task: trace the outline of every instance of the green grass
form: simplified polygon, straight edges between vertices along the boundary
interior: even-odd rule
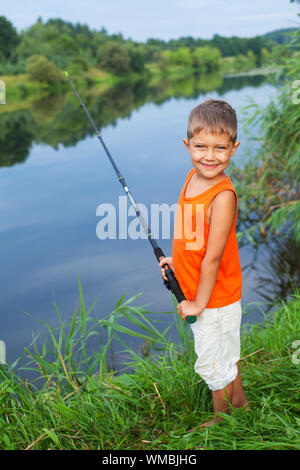
[[[92,316],[95,302],[88,310],[85,304],[79,279],[79,307],[75,309],[71,323],[66,324],[55,305],[60,324],[57,330],[44,323],[49,338],[38,337],[24,353],[29,359],[27,365],[20,366],[21,357],[13,364],[0,366],[0,449],[90,449],[115,450],[134,449],[171,450],[284,449],[300,449],[299,413],[300,373],[300,351],[298,355],[295,341],[300,340],[299,316],[300,306],[300,294],[296,289],[291,300],[265,319],[264,324],[249,327],[242,333],[242,359],[240,363],[244,388],[251,405],[251,410],[232,410],[231,415],[224,415],[223,421],[207,429],[188,432],[190,428],[212,417],[212,404],[211,393],[194,371],[195,354],[189,327],[182,322],[175,311],[167,313],[164,322],[156,320],[157,314],[149,312],[146,308],[133,306],[137,296],[127,300],[120,298],[113,312],[99,320]],[[123,365],[123,373],[119,374],[109,370],[110,345],[113,338],[121,342],[127,355]],[[127,345],[130,336],[142,341],[144,354],[132,351]],[[179,340],[173,341],[167,338],[171,322],[176,324]],[[95,351],[90,351],[90,339],[99,338],[99,345]],[[28,372],[36,374],[37,379],[28,380],[19,378]]]

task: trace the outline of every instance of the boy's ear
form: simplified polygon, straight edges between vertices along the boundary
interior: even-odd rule
[[[184,138],[183,141],[183,142],[185,146],[188,151],[190,150],[190,144],[188,139]]]
[[[240,144],[240,141],[236,141],[232,149],[231,153],[231,157],[234,155],[237,149]]]

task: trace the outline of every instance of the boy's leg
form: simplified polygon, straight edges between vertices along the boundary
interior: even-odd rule
[[[240,372],[240,368],[238,362],[237,365],[238,373],[233,382],[230,383],[226,388],[215,391],[212,391],[213,402],[214,406],[214,411],[215,415],[214,420],[205,423],[199,426],[204,427],[212,425],[217,422],[222,420],[221,416],[217,416],[218,412],[221,412],[229,414],[230,412],[230,407],[229,403],[234,407],[239,408],[246,407],[249,403],[246,396],[242,386]]]
[[[213,399],[215,416],[216,416],[218,412],[221,412],[229,414],[230,410],[230,405],[232,401],[233,391],[233,382],[231,382],[226,388],[215,391],[212,391],[212,395]]]
[[[230,414],[230,405],[232,401],[233,391],[233,381],[227,387],[216,391],[212,391],[213,402],[214,406],[214,419],[205,423],[201,424],[200,427],[205,427],[213,425],[217,422],[222,420],[222,417],[218,416],[219,412]]]
[[[229,413],[232,402],[234,397],[235,406],[240,405],[246,398],[242,388],[239,370],[238,362],[240,355],[240,326],[242,313],[241,304],[241,300],[224,307],[208,309],[204,310],[195,323],[191,325],[195,341],[195,351],[198,357],[195,366],[195,370],[203,379],[211,389],[214,403],[215,420],[202,424],[205,426],[213,424],[222,418],[216,416],[218,412],[222,412]],[[222,387],[222,385],[229,382],[226,388],[214,390],[218,385]]]
[[[240,371],[239,363],[237,362],[238,373],[237,376],[233,382],[232,406],[237,408],[241,408],[248,405],[249,404],[246,396],[242,386]]]

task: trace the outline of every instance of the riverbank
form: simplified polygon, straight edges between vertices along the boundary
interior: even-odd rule
[[[228,73],[223,74],[223,77],[226,78],[245,77],[260,75],[267,75],[275,73],[279,71],[282,67],[273,68],[267,67],[263,68],[254,69],[249,71],[242,72]]]
[[[100,96],[111,90],[117,85],[122,83],[136,83],[143,80],[149,87],[157,87],[167,80],[174,83],[193,76],[197,73],[197,69],[190,67],[185,67],[173,65],[166,69],[160,69],[157,65],[147,66],[146,72],[142,75],[133,73],[125,77],[118,76],[96,68],[92,68],[73,78],[79,91],[84,93],[85,95]],[[70,88],[67,82],[60,82],[53,84],[31,80],[28,73],[14,75],[4,75],[0,76],[0,80],[5,83],[5,105],[0,106],[0,114],[32,108],[35,102],[45,99],[58,94],[68,93]],[[237,73],[223,73],[219,71],[213,74],[203,74],[197,75],[197,82],[201,85],[202,81],[204,89],[212,89],[217,86],[222,82],[222,78],[230,78],[260,75],[267,75],[272,73],[276,70],[269,68],[263,68]]]
[[[29,78],[29,74],[23,74],[15,75],[6,75],[0,76],[0,79],[5,83],[6,95],[5,105],[0,107],[0,112],[4,113],[31,108],[36,101],[45,99],[52,95],[64,93],[68,92],[70,87],[67,81],[53,84],[49,84],[45,82],[34,81]],[[112,88],[121,81],[121,78],[98,69],[94,68],[81,74],[75,79],[76,83],[79,88],[83,87],[88,94],[100,95]]]
[[[266,318],[265,323],[245,329],[242,334],[241,373],[244,387],[251,406],[250,411],[233,409],[230,416],[224,415],[224,421],[204,430],[197,429],[198,424],[211,418],[212,408],[211,393],[193,370],[195,355],[189,328],[185,328],[174,310],[174,319],[178,329],[180,344],[167,340],[165,334],[155,324],[155,317],[140,307],[134,307],[134,298],[125,301],[123,297],[119,300],[113,313],[95,323],[91,317],[92,308],[86,310],[80,285],[80,308],[74,312],[73,321],[68,327],[61,320],[61,330],[56,338],[52,329],[48,327],[53,342],[51,351],[45,343],[40,349],[35,345],[30,353],[32,363],[28,370],[36,369],[43,378],[43,385],[37,388],[38,381],[29,383],[20,379],[16,363],[13,371],[0,365],[1,412],[0,419],[0,449],[83,449],[118,450],[129,449],[162,450],[227,450],[300,449],[300,440],[298,408],[299,398],[300,353],[299,349],[300,331],[300,293],[296,291],[292,298],[274,313]],[[105,358],[109,350],[109,341],[102,344],[95,356],[86,356],[82,362],[75,364],[73,360],[77,346],[82,353],[87,340],[101,326],[107,330],[109,340],[113,333],[133,334],[133,330],[121,325],[124,318],[135,326],[135,336],[147,342],[142,347],[143,354],[130,353],[130,358],[125,362],[134,372],[117,375],[106,370]],[[164,349],[149,354],[150,344]],[[187,431],[196,425],[194,432]]]

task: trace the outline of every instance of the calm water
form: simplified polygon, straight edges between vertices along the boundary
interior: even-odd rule
[[[128,297],[142,292],[135,305],[147,304],[149,309],[156,312],[171,311],[172,300],[168,291],[164,288],[153,252],[147,240],[99,240],[96,235],[97,218],[96,211],[99,204],[109,203],[118,208],[119,196],[125,195],[109,162],[92,131],[78,103],[70,94],[56,104],[54,98],[47,103],[36,104],[35,108],[22,113],[8,113],[0,115],[0,123],[10,135],[1,146],[3,166],[0,170],[1,242],[1,293],[0,338],[6,342],[8,363],[14,361],[42,327],[36,318],[56,326],[57,320],[54,304],[55,300],[64,319],[70,320],[78,297],[78,272],[82,282],[86,305],[90,306],[95,299],[99,299],[94,311],[99,318],[113,309],[118,299],[126,292]],[[151,203],[177,203],[180,191],[191,165],[182,141],[185,136],[187,119],[190,109],[209,96],[226,100],[237,110],[241,144],[234,158],[237,165],[242,166],[255,146],[241,127],[241,108],[251,96],[259,104],[265,104],[275,93],[273,86],[263,81],[254,84],[237,81],[209,92],[193,91],[184,95],[161,100],[136,98],[132,90],[133,107],[115,102],[104,109],[99,97],[90,102],[90,111],[97,125],[105,124],[102,135],[136,200],[150,209]],[[271,294],[282,285],[281,279],[277,288],[279,266],[272,259],[272,249],[264,245],[255,256],[252,246],[242,246],[240,252],[244,279],[242,300],[245,311],[252,311],[243,321],[254,323],[262,319],[261,308],[252,302],[265,302],[265,293]],[[161,239],[160,244],[166,255],[171,255],[171,239]]]

